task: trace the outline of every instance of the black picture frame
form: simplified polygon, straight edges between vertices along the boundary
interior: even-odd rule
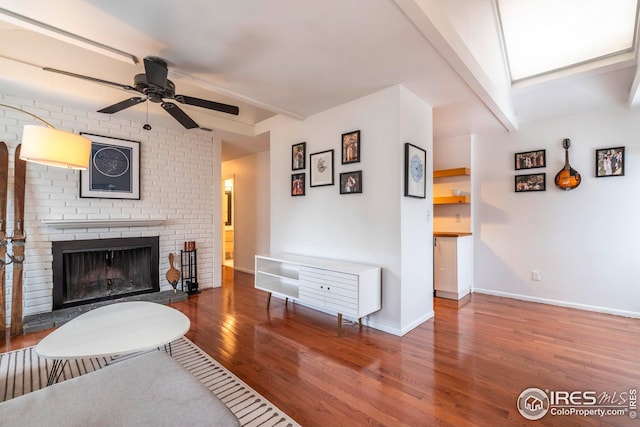
[[[292,170],[302,170],[306,168],[305,159],[306,161],[306,142],[300,142],[302,143],[292,144]]]
[[[360,137],[360,130],[356,130],[351,132],[343,133],[341,138],[342,142],[341,146],[342,156],[342,164],[347,164],[356,163],[360,162],[360,148],[361,144]]]
[[[595,149],[595,168],[596,178],[606,177],[623,176],[625,175],[625,146],[620,147],[615,147],[599,149]]]
[[[515,175],[514,186],[515,192],[527,192],[542,191],[546,191],[546,173],[537,173],[533,174]]]
[[[340,194],[353,194],[362,193],[362,170],[357,171],[340,173]]]
[[[334,150],[332,149],[310,154],[310,187],[314,187],[334,185]]]
[[[531,169],[538,168],[542,168],[546,167],[546,151],[547,150],[543,149],[524,152],[515,153],[514,158],[514,169],[517,170]]]
[[[426,150],[425,150],[410,143],[405,143],[404,188],[404,196],[418,198],[426,199]]]
[[[140,200],[140,142],[131,140],[81,132],[80,134],[85,136],[91,140],[91,156],[88,170],[80,172],[80,198],[89,198],[130,199]]]
[[[297,173],[291,175],[291,196],[305,196],[306,180],[306,173]]]

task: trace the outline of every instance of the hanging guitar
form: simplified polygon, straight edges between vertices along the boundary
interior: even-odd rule
[[[569,155],[568,150],[570,146],[570,139],[563,139],[563,146],[565,150],[565,163],[563,168],[556,174],[555,179],[555,183],[557,187],[563,190],[571,190],[579,186],[581,182],[581,177],[579,173],[569,165]]]

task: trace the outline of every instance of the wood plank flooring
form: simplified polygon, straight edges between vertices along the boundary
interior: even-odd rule
[[[442,299],[435,299],[435,317],[401,338],[365,327],[359,333],[357,324],[345,324],[342,337],[336,337],[335,317],[274,298],[266,311],[266,293],[253,289],[253,276],[225,268],[223,287],[204,291],[172,306],[188,315],[192,322],[188,338],[304,426],[523,426],[527,425],[592,426],[640,426],[640,420],[626,416],[590,417],[547,415],[538,422],[524,420],[516,408],[517,397],[525,389],[531,387],[554,390],[591,390],[613,394],[640,388],[640,320],[475,294],[464,304]],[[10,339],[4,350],[34,345],[50,331],[45,331]]]

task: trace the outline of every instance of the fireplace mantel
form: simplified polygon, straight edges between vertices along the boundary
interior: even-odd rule
[[[132,227],[153,226],[160,225],[166,222],[166,219],[158,218],[144,218],[140,219],[106,219],[102,220],[86,219],[66,219],[44,220],[40,221],[46,226],[57,229],[70,229],[93,228],[124,227]]]

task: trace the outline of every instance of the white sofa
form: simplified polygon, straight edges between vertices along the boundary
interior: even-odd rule
[[[154,351],[36,391],[4,402],[0,403],[0,424],[10,426],[208,426],[240,426],[239,421],[228,408],[191,374],[164,352]]]

